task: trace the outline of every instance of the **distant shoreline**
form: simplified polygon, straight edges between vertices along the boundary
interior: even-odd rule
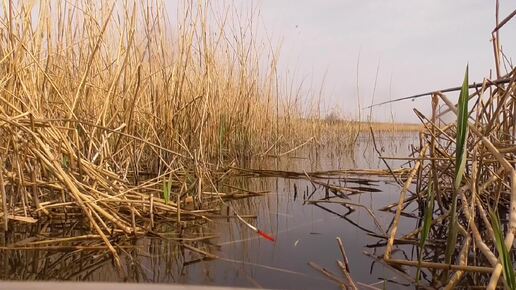
[[[396,131],[419,131],[423,128],[423,124],[411,123],[407,123],[385,122],[360,122],[358,123],[362,126],[361,131],[365,129],[365,130],[369,130],[369,127],[371,127],[376,131],[391,131],[389,130]]]
[[[353,127],[359,127],[360,131],[368,131],[371,126],[373,130],[378,131],[394,131],[392,132],[401,131],[406,131],[404,132],[415,131],[413,132],[419,131],[423,128],[423,124],[413,123],[408,123],[386,122],[379,122],[375,121],[371,122],[365,121],[343,120],[321,120],[325,123],[331,125],[345,125]]]

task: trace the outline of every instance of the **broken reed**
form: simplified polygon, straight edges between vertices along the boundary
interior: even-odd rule
[[[494,289],[503,284],[504,288],[514,289],[514,275],[512,265],[514,258],[513,244],[516,227],[516,173],[514,166],[516,149],[514,141],[516,137],[516,69],[508,65],[509,71],[501,76],[501,62],[496,62],[498,75],[494,80],[485,79],[481,85],[469,85],[466,78],[462,87],[458,105],[454,105],[446,95],[438,91],[432,94],[433,113],[430,119],[416,110],[425,128],[422,134],[422,147],[415,159],[412,175],[419,176],[416,187],[415,198],[405,198],[406,188],[410,188],[411,180],[407,180],[396,210],[384,258],[387,263],[398,266],[404,265],[421,268],[420,286],[442,287],[449,289],[459,286],[474,285]],[[406,207],[413,201],[419,201],[419,209],[433,210],[431,220],[425,212],[423,224],[415,231],[397,236],[398,225]],[[419,238],[418,260],[392,258],[395,241]],[[500,47],[495,44],[495,55],[501,56]],[[506,23],[514,16],[515,12],[499,23]],[[497,31],[504,25],[498,25],[493,34],[496,43]],[[466,94],[468,86],[476,89],[470,94]],[[435,198],[435,206],[427,205]],[[448,118],[451,113],[456,119]]]

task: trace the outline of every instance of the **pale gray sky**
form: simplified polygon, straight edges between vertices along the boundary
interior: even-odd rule
[[[308,79],[316,89],[326,74],[324,97],[326,108],[336,107],[350,117],[357,117],[357,61],[360,53],[359,80],[362,107],[370,104],[378,63],[380,68],[374,103],[388,100],[390,91],[393,99],[437,89],[458,86],[462,81],[465,65],[470,62],[470,81],[481,81],[493,67],[491,32],[495,25],[495,0],[424,0],[420,1],[406,0],[378,0],[364,1],[342,0],[299,0],[295,1],[279,0],[263,0],[259,1],[243,0],[233,0],[238,5],[246,6],[252,3],[260,9],[260,25],[272,38],[276,44],[281,44],[280,73],[295,72],[296,80]],[[426,101],[396,103],[392,105],[396,121],[416,121],[412,109],[416,106],[427,112],[430,104]],[[504,51],[509,58],[513,58],[516,51],[516,18],[501,31],[501,38]],[[504,18],[516,8],[516,1],[500,0],[500,19]],[[374,109],[373,117],[378,120],[390,120],[390,105]],[[362,116],[369,114],[367,109]]]

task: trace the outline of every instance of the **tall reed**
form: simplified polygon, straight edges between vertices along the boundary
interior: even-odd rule
[[[468,79],[468,67],[467,65],[458,103],[458,111],[456,127],[456,142],[455,163],[454,190],[451,196],[452,203],[449,209],[450,220],[446,252],[446,258],[445,256],[446,263],[451,264],[456,245],[458,228],[457,213],[457,203],[458,191],[461,185],[467,160],[467,146],[468,124],[468,102],[469,98],[468,89],[469,84]]]
[[[226,22],[233,10],[229,8],[217,16],[210,12],[213,4],[202,1],[184,1],[177,24],[168,20],[165,4],[159,1],[114,1],[104,2],[28,1],[11,2],[3,8],[3,22],[6,28],[0,37],[3,83],[2,103],[6,114],[11,115],[20,112],[29,112],[38,118],[50,119],[55,123],[70,129],[78,129],[80,151],[88,158],[103,163],[113,160],[125,164],[143,164],[150,169],[156,170],[170,157],[164,152],[151,152],[146,146],[139,146],[119,133],[132,135],[188,156],[196,153],[207,158],[221,155],[236,156],[265,147],[273,133],[273,125],[276,121],[272,113],[273,107],[275,70],[261,65],[262,53],[253,35],[257,31],[253,24]],[[101,128],[115,129],[115,134],[109,134]]]

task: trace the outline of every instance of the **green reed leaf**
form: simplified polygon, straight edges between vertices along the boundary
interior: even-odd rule
[[[424,247],[429,236],[432,222],[433,218],[434,204],[434,199],[433,184],[431,180],[428,186],[428,197],[427,202],[425,207],[425,211],[423,219],[423,223],[421,233],[419,248],[419,258],[416,276],[416,281],[418,282],[420,278],[420,265],[422,258]]]
[[[166,179],[163,183],[163,196],[165,204],[169,204],[168,203],[170,200],[171,186],[171,182],[167,180]]]
[[[445,260],[447,264],[451,264],[453,255],[455,251],[456,247],[458,227],[457,214],[457,193],[460,187],[464,173],[467,157],[467,146],[468,124],[468,104],[469,94],[468,67],[467,65],[458,103],[458,111],[456,128],[457,132],[456,137],[455,171],[454,190],[452,194],[452,202],[449,214],[449,229],[447,241],[447,247],[445,253]],[[445,271],[444,279],[447,280],[449,272]]]
[[[500,261],[503,267],[503,273],[507,286],[511,289],[516,289],[516,278],[514,272],[512,261],[508,249],[505,244],[504,240],[505,240],[499,216],[492,210],[489,212],[495,238],[495,245],[498,252]]]
[[[468,66],[467,66],[459,98],[458,105],[457,131],[456,138],[456,151],[455,160],[456,162],[455,179],[454,185],[457,190],[460,186],[466,165],[467,147],[468,125],[468,101],[469,97],[468,70]]]

